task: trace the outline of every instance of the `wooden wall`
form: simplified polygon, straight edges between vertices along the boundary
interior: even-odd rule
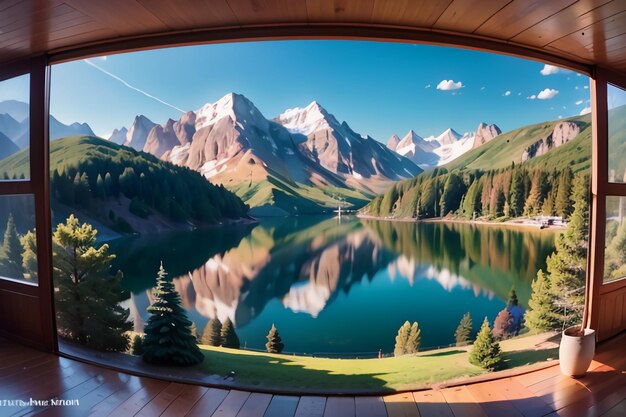
[[[623,331],[626,327],[626,285],[616,285],[606,284],[602,289],[602,293],[600,299],[599,315],[597,328],[598,340],[602,341]]]

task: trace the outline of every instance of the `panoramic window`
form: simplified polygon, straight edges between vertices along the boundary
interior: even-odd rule
[[[30,146],[29,101],[29,86],[30,76],[26,74],[21,76],[2,81],[0,81],[0,181],[26,179],[30,178],[30,163],[28,150]]]
[[[582,313],[587,246],[591,152],[591,123],[587,76],[546,64],[481,52],[420,45],[347,41],[285,41],[196,46],[96,57],[52,66],[51,84],[51,135],[50,156],[55,298],[60,351],[139,369],[146,363],[162,365],[182,377],[235,386],[306,389],[312,392],[347,388],[377,391],[407,389],[556,358],[558,346],[554,331],[580,322]],[[190,365],[177,371],[169,365]]]
[[[609,151],[609,159],[608,163],[609,175],[609,181],[615,183],[622,183],[626,182],[626,91],[618,87],[608,84],[607,86],[608,108],[608,131],[609,139],[608,145]]]

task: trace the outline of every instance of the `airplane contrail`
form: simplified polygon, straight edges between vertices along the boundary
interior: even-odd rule
[[[159,98],[152,95],[147,92],[135,87],[127,82],[121,78],[113,74],[94,63],[88,59],[84,59],[83,62],[95,68],[105,74],[118,81],[127,87],[140,93],[167,106],[172,108],[183,113],[187,112]]]

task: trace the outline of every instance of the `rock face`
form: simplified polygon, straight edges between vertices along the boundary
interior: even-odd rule
[[[473,147],[476,148],[485,144],[492,140],[501,133],[500,129],[497,125],[493,124],[488,125],[484,122],[480,122],[477,128],[475,136],[474,143]]]
[[[393,134],[388,140],[386,146],[391,150],[395,151],[397,148],[399,141],[400,143],[400,138],[395,134]]]
[[[156,124],[151,121],[146,117],[142,115],[137,115],[134,120],[130,128],[127,133],[126,140],[123,145],[126,146],[131,147],[139,151],[143,150],[147,140],[147,138],[151,130]]]
[[[125,128],[127,127],[123,127],[118,130],[119,129],[114,129],[114,130],[108,140],[119,145],[123,145],[127,138],[128,130]]]
[[[457,132],[451,128],[447,129],[434,140],[443,146],[448,145],[452,145],[458,141],[462,136]]]
[[[167,152],[172,150],[176,146],[183,146],[191,142],[196,131],[195,126],[196,117],[194,112],[187,112],[177,121],[170,119],[163,125],[155,125],[150,131],[142,151],[150,153],[160,158]]]
[[[553,131],[546,137],[540,139],[533,143],[524,150],[521,157],[522,162],[545,154],[552,149],[559,147],[576,137],[580,132],[580,128],[576,123],[570,122],[560,122],[555,124]]]
[[[306,140],[298,144],[298,150],[307,158],[334,174],[338,175],[349,185],[358,189],[364,189],[378,193],[384,190],[394,181],[415,176],[422,171],[414,163],[389,149],[369,136],[363,137],[352,130],[346,122],[339,123],[337,119],[315,101],[306,107],[290,109],[278,116],[275,120],[295,135],[301,135],[306,136]]]

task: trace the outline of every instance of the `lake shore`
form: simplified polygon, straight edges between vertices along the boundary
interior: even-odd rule
[[[485,220],[473,220],[461,219],[452,217],[420,219],[406,218],[399,218],[381,217],[358,214],[356,215],[359,219],[370,220],[376,220],[413,223],[453,223],[462,224],[481,225],[517,228],[527,230],[538,230],[561,231],[566,229],[566,226],[556,226],[552,225],[547,227],[541,228],[538,224],[524,223],[522,222],[528,219],[515,219],[502,222],[489,221]]]

